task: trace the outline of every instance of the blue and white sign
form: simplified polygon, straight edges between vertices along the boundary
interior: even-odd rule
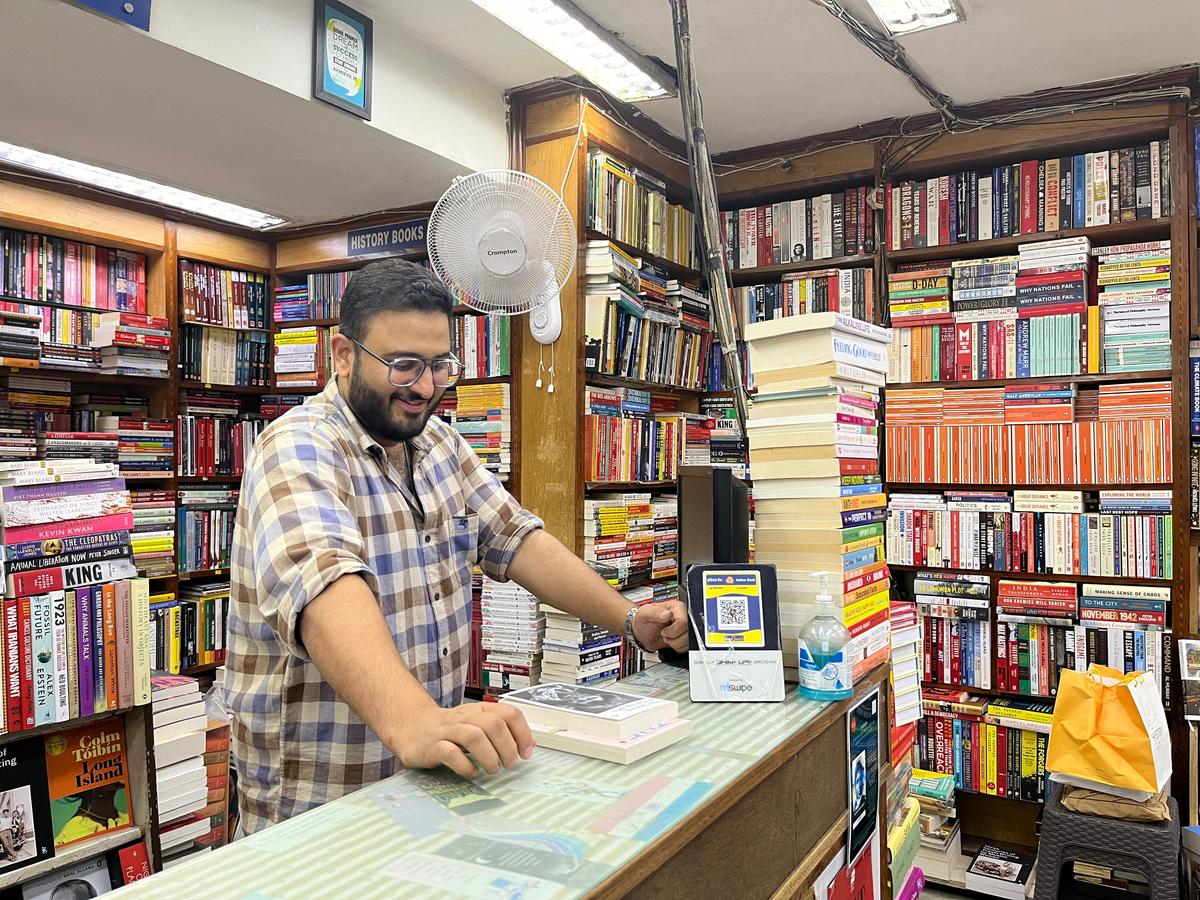
[[[347,231],[347,256],[380,255],[396,255],[425,249],[428,218],[422,218],[407,221]]]
[[[368,120],[371,114],[372,23],[370,19],[336,0],[316,0],[314,20],[314,74],[313,93],[315,97]]]

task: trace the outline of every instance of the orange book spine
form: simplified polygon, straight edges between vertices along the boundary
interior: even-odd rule
[[[118,709],[119,694],[118,677],[118,644],[116,614],[116,597],[115,588],[112,583],[103,584],[102,591],[105,664],[105,687],[107,707],[110,710]]]

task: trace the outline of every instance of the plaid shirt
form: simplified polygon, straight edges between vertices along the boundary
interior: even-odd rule
[[[442,707],[462,702],[470,648],[471,566],[477,562],[489,577],[500,580],[524,538],[542,523],[518,505],[457,433],[435,416],[410,444],[416,496],[387,453],[361,427],[333,382],[321,393],[267,428],[257,442],[243,478],[231,560],[232,597],[228,621],[227,702],[233,714],[233,751],[246,833],[251,833],[393,774],[401,766],[377,736],[324,679],[298,639],[298,622],[303,608],[344,574],[359,574],[373,590],[407,668]]]

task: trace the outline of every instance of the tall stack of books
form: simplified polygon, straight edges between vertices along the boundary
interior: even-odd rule
[[[546,620],[536,597],[513,582],[499,583],[483,576],[479,602],[481,611],[482,687],[490,693],[502,692],[538,683],[540,676],[542,641]]]
[[[173,338],[166,318],[123,312],[110,312],[99,315],[99,324],[92,332],[91,347],[100,348],[100,371],[109,374],[166,378],[169,374],[170,354]]]
[[[323,327],[313,326],[295,326],[282,328],[273,335],[273,360],[274,386],[279,390],[298,388],[319,388],[324,386],[332,375],[331,352],[331,337],[339,332],[338,326]]]
[[[38,368],[40,363],[42,321],[39,317],[15,312],[0,311],[0,365],[24,368]]]
[[[655,565],[657,544],[655,514],[650,493],[620,493],[616,494],[594,494],[584,500],[584,559],[603,568],[609,581],[616,587],[621,588],[633,581],[651,577]]]
[[[919,817],[920,843],[915,863],[931,877],[943,882],[949,882],[962,879],[961,871],[964,864],[961,847],[961,824],[957,817],[954,775],[919,768],[913,770],[908,787],[909,795],[917,800],[920,811]]]
[[[700,398],[700,412],[711,420],[710,445],[711,464],[718,468],[730,468],[736,478],[744,479],[748,478],[749,468],[745,437],[739,424],[733,398],[726,396],[705,396]]]
[[[175,423],[168,419],[154,419],[137,417],[103,416],[96,423],[98,431],[117,435],[118,462],[121,473],[127,479],[163,478],[171,476],[175,468]]]
[[[453,318],[454,335],[453,344],[455,353],[463,365],[462,377],[466,379],[476,379],[511,375],[510,346],[511,316],[461,315]]]
[[[911,328],[915,326],[952,326],[955,320],[951,314],[951,295],[950,286],[952,269],[947,265],[934,264],[930,265],[902,267],[888,277],[888,313],[892,328]],[[940,331],[918,333],[940,336]],[[899,332],[896,338],[907,337],[908,332]],[[969,284],[971,276],[964,276]]]
[[[313,319],[307,284],[294,284],[292,285],[280,285],[275,288],[272,307],[272,317],[274,322],[281,323]]]
[[[785,663],[796,676],[798,632],[811,616],[809,605],[819,586],[811,576],[816,571],[832,572],[831,591],[842,600],[843,619],[853,638],[849,654],[857,675],[887,657],[890,649],[888,610],[890,579],[884,556],[885,502],[878,467],[878,386],[887,368],[888,331],[841,314],[822,313],[748,325],[746,337],[759,388],[748,424],[748,440],[755,479],[755,560],[777,566]]]
[[[620,677],[622,637],[598,626],[582,622],[578,618],[542,603],[541,608],[545,616],[545,629],[540,680],[579,684],[595,685],[613,681]]]
[[[870,254],[875,250],[874,210],[866,201],[871,188],[857,187],[841,191],[767,205],[726,211],[721,214],[722,235],[731,268],[750,268],[796,262]]]
[[[921,716],[921,689],[923,640],[920,617],[915,603],[902,600],[892,600],[889,605],[889,617],[891,625],[891,711],[893,732],[914,724]]]
[[[191,850],[191,841],[204,832],[192,820],[193,814],[207,804],[207,774],[203,759],[207,721],[204,698],[195,679],[176,675],[157,674],[153,679],[152,699],[159,841],[165,860]]]
[[[654,548],[650,577],[656,581],[669,578],[676,578],[679,574],[679,552],[678,501],[675,496],[666,495],[653,497],[650,504],[653,524]],[[655,600],[662,599],[656,596]]]
[[[156,577],[175,573],[175,535],[176,515],[175,504],[176,496],[174,490],[136,490],[131,492],[133,523],[130,535],[133,560],[140,574],[146,577]]]
[[[586,219],[589,228],[614,240],[685,267],[696,268],[695,225],[693,214],[682,206],[668,202],[665,183],[649,173],[627,165],[601,149],[589,151],[588,166],[588,192],[586,200]]]
[[[1099,288],[1098,302],[1103,325],[1102,351],[1104,372],[1123,372],[1171,368],[1170,313],[1171,291],[1171,241],[1164,240],[1097,248],[1091,251],[1098,259],[1097,281]]]
[[[180,573],[203,572],[228,567],[232,539],[234,516],[240,491],[236,489],[206,488],[202,489],[188,489],[177,491],[178,511],[178,561]]]
[[[483,385],[460,385],[455,388],[456,402],[452,425],[474,451],[487,469],[506,481],[511,471],[511,415],[510,386],[506,383]]]
[[[207,384],[237,386],[264,386],[269,382],[270,368],[270,350],[269,335],[264,331],[252,331],[240,332],[227,329],[185,324],[180,329],[180,362],[182,378]]]
[[[130,555],[129,530],[133,523],[129,492],[113,465],[66,458],[56,461],[3,463],[0,469],[0,515],[3,519],[5,555],[5,650],[11,674],[7,689],[6,728],[9,732],[149,703],[148,581],[139,577]]]

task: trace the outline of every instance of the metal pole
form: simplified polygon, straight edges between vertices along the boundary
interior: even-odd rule
[[[686,0],[670,0],[672,12],[677,61],[679,94],[682,108],[695,212],[699,227],[700,248],[713,312],[716,337],[721,345],[725,386],[732,391],[740,428],[746,434],[748,397],[745,387],[739,347],[737,324],[734,320],[729,267],[720,233],[719,211],[715,179],[702,121],[702,104],[696,80]]]

